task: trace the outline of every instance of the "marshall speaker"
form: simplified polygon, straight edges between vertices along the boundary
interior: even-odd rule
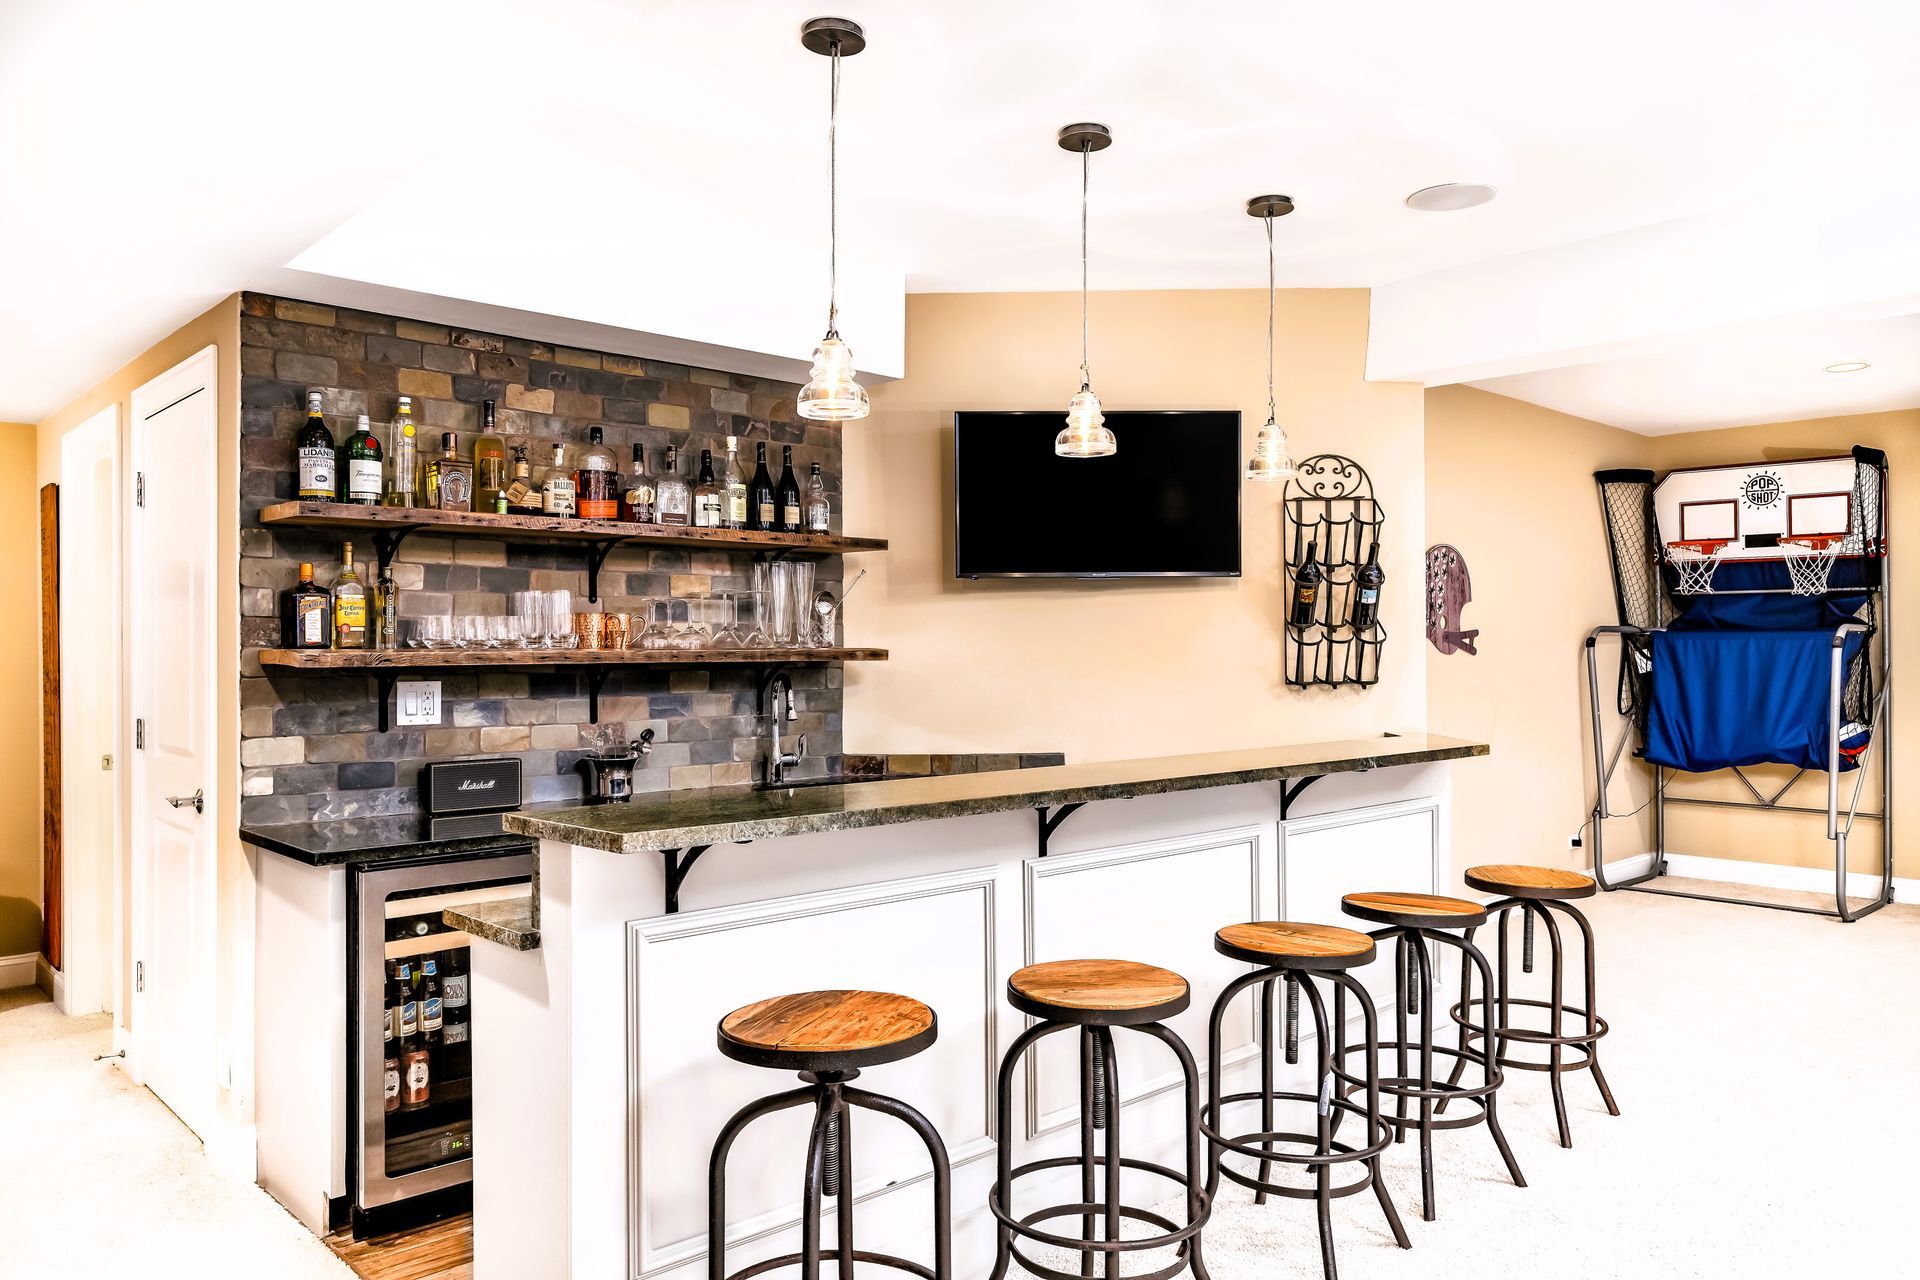
[[[427,763],[422,769],[421,792],[428,819],[428,838],[442,839],[501,834],[501,815],[520,808],[522,795],[522,763],[517,757],[499,757]]]

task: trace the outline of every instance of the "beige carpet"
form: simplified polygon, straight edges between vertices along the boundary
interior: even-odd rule
[[[198,1142],[149,1091],[132,1083],[113,1060],[94,1063],[93,1056],[110,1050],[109,1017],[65,1018],[33,988],[0,992],[0,1276],[12,1280],[77,1280],[95,1277],[210,1280],[352,1280],[352,1272],[263,1191],[218,1175],[209,1165]]]
[[[1618,892],[1588,904],[1601,941],[1602,1008],[1616,1027],[1601,1055],[1624,1115],[1609,1118],[1584,1078],[1568,1079],[1575,1148],[1558,1148],[1544,1076],[1515,1074],[1501,1102],[1506,1131],[1531,1186],[1511,1187],[1484,1129],[1439,1135],[1438,1223],[1420,1220],[1416,1147],[1391,1148],[1387,1172],[1414,1250],[1395,1249],[1369,1193],[1335,1205],[1341,1271],[1346,1280],[1483,1280],[1506,1277],[1848,1277],[1853,1280],[1916,1274],[1911,1223],[1920,1187],[1920,908],[1899,905],[1858,924]],[[110,1040],[105,1018],[64,1020],[36,997],[6,992],[0,1003],[0,1277],[164,1277],[344,1280],[350,1273],[263,1193],[219,1178],[173,1116],[111,1064],[90,1061]],[[1205,1236],[1214,1280],[1319,1276],[1318,1245],[1310,1203],[1250,1204],[1250,1193],[1232,1188]]]

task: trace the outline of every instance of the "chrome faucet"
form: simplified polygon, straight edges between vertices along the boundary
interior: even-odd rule
[[[783,720],[790,722],[798,719],[791,679],[783,672],[775,672],[762,686],[761,713],[769,719],[771,739],[766,771],[767,786],[778,787],[785,781],[786,770],[797,766],[806,750],[805,734],[799,735],[790,754],[783,749],[781,727]]]

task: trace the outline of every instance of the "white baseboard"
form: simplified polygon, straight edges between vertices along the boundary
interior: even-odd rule
[[[36,980],[37,984],[48,996],[58,1010],[63,1013],[69,1012],[66,1001],[66,983],[64,973],[51,967],[42,956],[38,962]]]
[[[37,951],[18,955],[0,957],[0,990],[38,985],[39,966],[41,958]]]
[[[1832,869],[1784,865],[1696,855],[1670,853],[1665,856],[1669,875],[1760,887],[1831,894],[1835,883]],[[1608,879],[1615,882],[1643,874],[1652,868],[1653,854],[1644,853],[1607,862]],[[1878,874],[1855,871],[1849,873],[1849,894],[1858,897],[1873,897],[1881,886]],[[1892,887],[1896,901],[1920,901],[1920,879],[1895,876]]]
[[[217,1116],[207,1124],[202,1145],[209,1162],[216,1171],[235,1180],[248,1183],[256,1182],[258,1177],[257,1133],[254,1126],[239,1124]]]

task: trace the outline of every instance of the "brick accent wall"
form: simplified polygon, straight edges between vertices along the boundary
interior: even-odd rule
[[[365,412],[385,447],[398,395],[412,395],[421,450],[437,449],[441,430],[454,430],[469,454],[485,399],[495,400],[501,436],[534,443],[529,455],[539,467],[556,439],[584,447],[589,426],[599,425],[624,470],[634,442],[644,443],[656,468],[667,444],[680,446],[684,475],[707,447],[723,462],[726,433],[740,436],[750,471],[753,442],[768,441],[776,475],[780,444],[794,445],[798,469],[820,462],[839,524],[840,432],[796,418],[797,385],[250,293],[242,301],[241,584],[243,820],[253,825],[416,811],[418,768],[427,759],[509,753],[524,760],[529,802],[578,798],[583,784],[575,764],[589,734],[585,676],[566,672],[440,673],[444,707],[440,726],[376,732],[374,681],[361,675],[265,675],[256,651],[279,646],[278,600],[310,559],[323,586],[338,572],[342,538],[330,532],[260,528],[256,515],[266,504],[295,497],[294,443],[310,388],[325,392],[328,426],[342,442]],[[652,727],[657,743],[634,780],[637,791],[749,784],[763,747],[752,672],[716,670],[616,671],[602,689],[600,730],[627,738]],[[568,588],[584,606],[585,572],[581,548],[412,536],[394,562],[402,616],[505,614],[514,590]],[[601,576],[602,609],[640,611],[666,599],[683,619],[690,599],[747,586],[751,557],[740,554],[623,548],[611,554]],[[842,671],[830,666],[792,671],[808,753],[794,777],[837,773],[842,752]],[[818,562],[822,586],[842,581],[843,563],[836,556]],[[371,540],[356,543],[356,566],[373,561]]]

